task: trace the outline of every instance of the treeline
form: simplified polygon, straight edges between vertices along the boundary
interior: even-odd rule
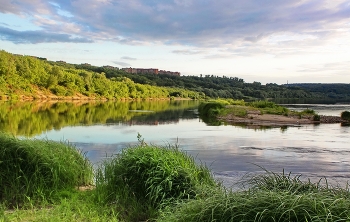
[[[315,95],[322,97],[339,100],[348,101],[350,100],[350,84],[338,83],[296,83],[294,84],[289,84],[288,87],[298,87],[303,89],[309,91]]]
[[[243,79],[236,77],[219,76],[213,75],[187,76],[157,75],[149,74],[131,74],[117,68],[105,66],[101,67],[84,64],[71,64],[63,62],[58,62],[48,61],[30,56],[13,55],[4,51],[0,51],[0,96],[15,97],[19,95],[35,95],[39,91],[47,94],[51,93],[56,96],[74,96],[79,95],[96,98],[119,99],[137,99],[177,97],[197,99],[210,98],[228,98],[250,100],[263,100],[268,99],[276,102],[301,101],[307,102],[311,100],[326,101],[346,101],[350,100],[350,84],[300,84],[278,85],[274,83],[269,83],[263,86],[260,82],[246,83]]]
[[[136,99],[159,98],[168,98],[176,92],[182,97],[197,99],[202,98],[204,94],[177,87],[172,88],[168,87],[154,86],[147,84],[136,83],[130,79],[124,76],[107,77],[105,72],[96,72],[86,69],[77,68],[73,65],[69,64],[65,65],[60,65],[57,63],[50,62],[31,56],[24,56],[11,54],[1,50],[0,53],[0,97],[6,97],[15,98],[21,96],[39,96],[39,94],[52,94],[59,97],[76,96],[83,96],[95,98],[118,99]]]
[[[259,82],[247,83],[244,80],[237,77],[229,77],[225,76],[221,77],[214,75],[186,76],[159,75],[149,74],[133,74],[127,73],[122,70],[109,68],[110,67],[99,67],[81,64],[73,66],[78,69],[88,70],[100,73],[105,73],[106,77],[109,78],[126,77],[133,80],[135,83],[146,84],[165,87],[177,87],[194,91],[203,94],[207,97],[214,98],[229,98],[249,100],[278,99],[278,98],[289,99],[303,99],[322,98],[317,95],[310,92],[299,87],[289,87],[272,83],[263,85]],[[180,92],[173,91],[172,95],[177,96]],[[71,64],[60,64],[64,66],[70,66]]]

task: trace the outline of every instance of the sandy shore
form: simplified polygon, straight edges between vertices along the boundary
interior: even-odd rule
[[[246,117],[241,117],[235,116],[230,114],[230,115],[218,117],[218,119],[230,123],[245,124],[253,126],[277,126],[275,127],[282,126],[298,126],[306,124],[330,123],[344,123],[348,122],[336,116],[320,116],[320,121],[313,121],[313,116],[306,116],[301,118],[298,116],[288,116],[280,115],[266,114],[252,113],[248,113]]]

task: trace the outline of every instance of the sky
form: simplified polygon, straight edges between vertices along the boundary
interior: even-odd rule
[[[138,68],[155,68],[172,71],[179,71],[183,75],[211,75],[243,78],[245,82],[275,83],[279,84],[292,83],[350,83],[350,0],[344,0],[172,0],[22,0],[0,0],[0,49],[11,53],[43,57],[53,61],[62,60],[73,64],[88,63],[98,66],[109,65],[121,68],[129,67]]]

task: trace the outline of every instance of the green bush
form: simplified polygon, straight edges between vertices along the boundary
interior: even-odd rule
[[[321,118],[320,115],[316,114],[313,116],[313,121],[320,121]]]
[[[96,176],[96,191],[100,201],[105,204],[118,203],[126,207],[129,214],[151,214],[146,211],[154,211],[170,203],[193,198],[201,191],[202,187],[211,186],[215,186],[216,183],[210,172],[205,166],[196,164],[194,159],[175,147],[162,147],[146,145],[142,140],[141,144],[135,147],[124,149],[120,154],[109,160],[107,160],[98,168]],[[132,220],[140,220],[139,217]]]
[[[198,108],[198,110],[201,116],[206,117],[213,117],[217,116],[220,112],[225,106],[226,105],[222,102],[204,102],[206,103],[201,103]]]
[[[341,113],[341,118],[345,120],[350,120],[350,112],[349,111],[345,111]]]
[[[20,206],[29,201],[35,201],[48,200],[56,191],[75,188],[77,186],[89,184],[92,180],[92,167],[90,163],[84,155],[74,147],[62,142],[56,142],[45,140],[33,140],[23,139],[21,140],[0,132],[0,201],[10,206]]]

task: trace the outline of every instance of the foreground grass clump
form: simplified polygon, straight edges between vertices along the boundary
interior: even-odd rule
[[[336,188],[330,188],[326,186],[320,186],[320,183],[302,182],[298,177],[282,174],[269,173],[252,178],[248,181],[252,187],[246,191],[238,191],[234,192],[230,190],[218,189],[213,189],[211,193],[205,198],[193,200],[180,204],[175,209],[168,208],[157,221],[260,221],[277,221],[281,222],[298,221],[350,221],[350,198],[349,191]]]
[[[20,139],[0,132],[0,202],[6,206],[11,207],[21,207],[28,203],[32,204],[36,202],[50,201],[58,191],[73,189],[78,186],[91,184],[93,175],[92,166],[86,157],[74,147],[62,142],[57,142],[45,140],[38,140]]]
[[[120,211],[124,213],[124,217],[128,217],[132,221],[138,221],[148,219],[156,216],[158,210],[167,205],[171,205],[172,203],[194,198],[201,192],[203,187],[215,187],[216,183],[208,169],[204,166],[196,164],[194,159],[178,149],[177,147],[165,147],[151,146],[147,145],[142,141],[139,146],[125,149],[117,156],[104,162],[97,172],[96,179],[96,190],[99,200],[106,204],[111,204],[116,203],[120,206],[125,207]]]
[[[33,206],[26,209],[17,209],[5,210],[2,214],[0,206],[0,221],[5,222],[9,221],[14,222],[31,221],[58,222],[92,221],[91,222],[119,222],[118,215],[119,212],[107,206],[101,206],[94,200],[96,199],[94,190],[81,191],[77,190],[71,190],[69,191],[62,191],[56,194],[56,199],[54,203],[47,205]]]

